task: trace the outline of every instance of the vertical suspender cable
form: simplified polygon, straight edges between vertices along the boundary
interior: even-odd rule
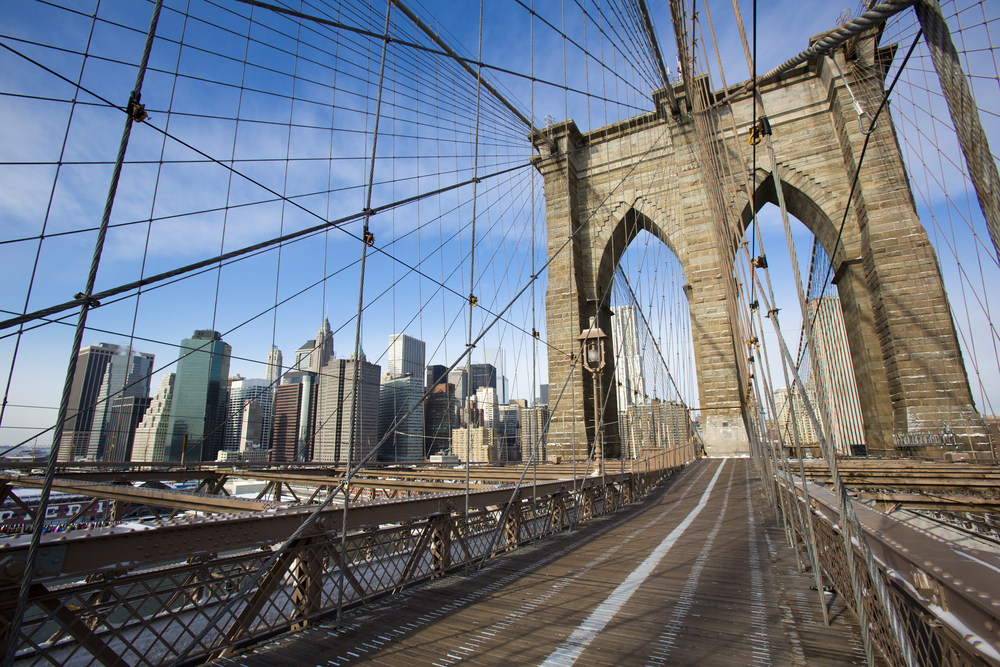
[[[470,276],[468,304],[469,313],[467,339],[467,400],[469,407],[466,434],[466,442],[465,517],[468,522],[470,498],[470,480],[472,429],[472,394],[473,390],[471,369],[473,343],[472,339],[473,311],[476,301],[474,294],[475,279],[476,232],[479,141],[482,70],[481,58],[482,50],[483,2],[480,0],[480,10],[477,76],[475,128],[474,134],[472,213],[471,233],[472,239],[470,253]],[[484,446],[486,441],[484,433]]]
[[[364,216],[363,221],[362,248],[353,356],[354,356],[352,385],[349,444],[346,459],[346,471],[343,483],[344,502],[342,520],[336,623],[339,628],[342,620],[345,572],[347,567],[346,550],[347,519],[350,499],[350,481],[355,471],[352,466],[354,449],[362,446],[358,421],[361,417],[359,413],[362,406],[360,398],[362,359],[361,337],[364,289],[367,249],[375,241],[369,230],[374,177],[386,58],[389,41],[388,33],[392,4],[391,0],[387,1],[383,41],[376,104]]]
[[[532,173],[530,187],[531,209],[531,242],[530,246],[531,262],[532,361],[532,373],[531,394],[533,413],[533,422],[541,426],[538,413],[538,403],[535,399],[535,393],[538,389],[536,373],[537,369],[537,346],[538,336],[536,316],[536,302],[535,287],[536,275],[535,222],[536,206],[535,193],[536,175]],[[530,116],[532,127],[534,124],[534,1],[531,0],[531,12],[529,17],[530,51]],[[531,453],[533,469],[532,474],[532,485],[533,513],[537,514],[536,498],[538,452],[544,432],[540,430],[538,436],[531,439],[532,445]]]
[[[144,119],[139,101],[144,78],[162,5],[162,0],[156,0],[136,78],[136,82],[128,102],[126,120],[98,233],[77,323],[51,447],[45,472],[28,551],[24,576],[21,583],[16,607],[7,630],[7,645],[4,660],[5,667],[13,663],[18,644],[18,636],[26,609],[56,466],[60,453],[64,448],[61,442],[68,411],[70,398],[89,308],[99,305],[88,297],[93,293],[118,184],[133,122]],[[71,443],[67,458],[72,452]]]

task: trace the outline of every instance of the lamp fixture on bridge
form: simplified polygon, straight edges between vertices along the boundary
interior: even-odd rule
[[[605,355],[603,339],[607,338],[607,334],[602,331],[597,324],[595,317],[590,317],[590,327],[582,332],[577,339],[583,343],[585,355],[584,358],[584,367],[592,373],[599,372],[603,370],[605,363]]]
[[[603,373],[605,362],[604,339],[608,337],[597,324],[596,317],[590,317],[590,327],[583,331],[577,338],[584,348],[583,363],[585,369],[591,372],[593,380],[594,414],[594,454],[597,459],[597,473],[603,477],[604,472],[603,461],[603,449],[600,436],[601,406],[600,385],[598,381],[598,375]]]

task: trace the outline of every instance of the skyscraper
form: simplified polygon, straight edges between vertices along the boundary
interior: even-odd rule
[[[452,436],[453,444],[452,452],[462,461],[477,462],[498,462],[500,458],[498,452],[498,435],[495,429],[475,426],[455,429]]]
[[[316,413],[316,425],[313,461],[328,462],[358,462],[377,445],[380,382],[381,366],[368,363],[361,349],[350,359],[331,359],[321,368]],[[358,377],[358,399],[355,403],[355,377]],[[354,420],[354,434],[351,429],[352,415]]]
[[[59,441],[52,444],[58,449],[58,460],[65,461],[86,458],[96,459],[100,452],[100,436],[106,420],[108,398],[125,390],[129,396],[148,396],[150,371],[152,366],[153,355],[133,353],[117,344],[102,343],[81,349],[77,359],[77,366],[69,399],[69,408],[63,433]],[[106,372],[113,364],[112,373]]]
[[[291,371],[310,371],[317,374],[324,364],[334,357],[334,343],[328,318],[324,320],[314,340],[307,340],[295,353],[295,364]]]
[[[424,406],[422,401],[423,389],[423,380],[421,376],[405,375],[399,378],[387,373],[382,375],[380,389],[378,442],[389,436],[381,446],[377,456],[380,461],[393,463],[412,462],[420,462],[424,460]]]
[[[491,365],[495,368],[496,378],[496,386],[498,399],[501,404],[507,403],[509,399],[507,392],[507,381],[505,363],[505,356],[503,348],[484,348],[484,354],[486,365]]]
[[[423,402],[425,362],[425,342],[404,334],[392,334],[389,338],[386,373],[381,376],[378,441],[382,441],[384,436],[390,435],[378,452],[379,460],[387,462],[416,462],[424,460],[424,407]]]
[[[224,423],[226,412],[226,387],[229,371],[231,347],[223,341],[220,333],[210,330],[196,330],[191,338],[182,340],[174,385],[174,395],[170,413],[168,432],[169,439],[165,461],[214,461],[224,441]]]
[[[308,372],[290,372],[285,375],[285,384],[278,386],[275,395],[271,448],[271,462],[304,462],[312,460],[318,386],[318,375]]]
[[[482,411],[483,417],[482,425],[488,428],[494,429],[499,428],[499,417],[497,393],[495,388],[491,387],[481,387],[475,391],[475,398],[476,408]]]
[[[280,381],[282,374],[282,353],[277,347],[273,347],[268,355],[265,378],[272,387],[277,387]]]
[[[241,378],[230,381],[227,413],[223,446],[224,451],[235,451],[239,449],[243,413],[245,404],[252,400],[257,401],[262,411],[262,427],[261,448],[267,450],[270,446],[270,434],[272,421],[273,403],[273,389],[271,383],[265,379],[249,379]]]
[[[863,448],[865,444],[864,428],[853,365],[846,333],[839,296],[835,294],[808,301],[808,312],[814,323],[813,327],[815,348],[813,357],[818,363],[819,368],[813,368],[814,381],[818,387],[818,396],[825,400],[828,414],[822,417],[824,423],[829,419],[828,432],[838,453],[851,456],[856,448]]]
[[[498,406],[497,429],[498,433],[497,454],[501,462],[514,461],[520,460],[521,444],[521,414],[523,406],[512,400],[509,404]]]
[[[546,459],[546,452],[549,411],[548,404],[536,404],[534,407],[521,409],[521,452],[522,460],[528,461],[534,451],[536,460],[543,463]]]
[[[642,369],[636,312],[635,306],[629,305],[611,307],[615,317],[611,317],[612,340],[615,368],[618,411],[624,412],[629,406],[645,402],[645,384]]]
[[[468,374],[466,369],[456,369],[449,372],[447,381],[455,386],[455,395],[460,405],[464,404],[469,395],[468,380]]]
[[[791,397],[788,388],[782,388],[774,391],[774,400],[777,413],[776,417],[777,425],[785,447],[791,447],[795,446],[792,411],[794,410],[794,422],[797,427],[798,438],[801,445],[815,446],[819,442],[815,426],[809,417],[806,405],[798,388],[791,392]],[[816,410],[818,406],[815,387],[811,376],[805,384],[806,394],[810,403],[813,407],[817,418],[823,420],[820,411]]]
[[[448,379],[447,366],[436,364],[434,365],[428,365],[426,371],[426,387],[430,388],[440,383],[448,383]]]
[[[469,396],[473,394],[480,388],[489,387],[497,391],[497,375],[496,368],[491,364],[471,364],[468,391]]]
[[[116,396],[111,400],[102,437],[103,446],[101,460],[112,462],[127,462],[132,460],[134,441],[137,427],[153,399],[147,396],[140,397],[132,396]]]
[[[454,384],[448,383],[438,383],[433,386],[431,392],[425,400],[424,410],[425,458],[435,454],[444,454],[449,452],[451,448],[452,429],[458,427],[458,416],[460,403],[456,397]]]
[[[112,346],[118,348],[106,367],[94,415],[94,421],[86,458],[90,460],[105,460],[105,453],[111,445],[108,430],[111,409],[115,398],[148,398],[151,378],[155,358],[153,354],[137,352],[124,346]],[[118,427],[122,428],[123,424],[119,416]],[[147,400],[143,405],[142,410],[149,404]],[[119,458],[109,460],[128,460]],[[120,451],[117,456],[122,456]]]
[[[621,420],[619,428],[624,456],[637,458],[650,451],[675,448],[687,443],[690,438],[690,421],[687,408],[682,402],[654,399],[650,402],[631,405],[620,412]]]
[[[169,419],[173,398],[175,373],[169,373],[163,376],[159,389],[151,401],[136,429],[132,452],[132,460],[139,462],[159,462],[165,460],[168,441],[168,431]]]
[[[423,383],[425,359],[425,342],[404,334],[392,334],[389,338],[389,346],[387,356],[387,365],[385,372],[395,378],[411,375]]]

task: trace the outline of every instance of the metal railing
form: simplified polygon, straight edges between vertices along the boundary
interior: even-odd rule
[[[864,531],[863,538],[875,559],[878,571],[873,573],[866,566],[857,537],[852,540],[855,552],[848,557],[842,532],[843,523],[834,491],[807,481],[809,508],[802,478],[781,474],[774,479],[774,492],[785,500],[777,506],[784,507],[790,522],[799,522],[803,512],[810,512],[814,518],[815,552],[825,580],[843,597],[859,619],[866,619],[872,644],[890,666],[908,664],[872,578],[879,577],[885,582],[890,604],[901,622],[901,629],[917,665],[954,667],[1000,665],[1000,556],[962,547],[913,527],[882,512],[856,504],[855,511]],[[799,529],[796,546],[807,552],[811,546],[804,543],[809,532]],[[863,599],[863,613],[855,608],[854,599]],[[861,588],[861,596],[852,595],[856,585]]]
[[[15,664],[92,665],[169,665],[210,623],[212,627],[189,653],[186,662],[195,663],[231,654],[241,646],[283,631],[300,628],[337,610],[339,600],[348,607],[481,562],[532,541],[621,508],[646,494],[657,482],[695,457],[691,443],[640,459],[609,466],[605,475],[544,481],[535,485],[502,485],[470,491],[470,512],[464,513],[465,495],[459,492],[427,494],[400,500],[377,499],[351,506],[346,518],[340,508],[330,506],[281,556],[255,587],[226,614],[215,616],[313,510],[306,506],[267,512],[174,518],[155,525],[130,523],[88,531],[77,530],[43,536],[28,607],[16,641]],[[28,537],[14,537],[0,541],[0,619],[6,627],[24,571]],[[347,537],[341,555],[341,534],[346,520]]]

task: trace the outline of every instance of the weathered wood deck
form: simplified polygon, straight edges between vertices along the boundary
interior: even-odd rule
[[[474,665],[846,665],[866,663],[855,621],[838,597],[833,599],[831,628],[824,627],[811,574],[799,574],[791,551],[764,500],[749,459],[705,459],[663,483],[646,500],[623,511],[488,563],[482,570],[435,581],[370,606],[348,612],[339,631],[332,622],[282,636],[223,663],[233,665],[335,666],[361,663],[391,667]]]

